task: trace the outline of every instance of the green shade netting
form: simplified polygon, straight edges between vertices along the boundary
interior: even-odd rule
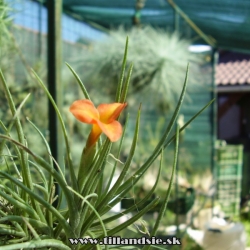
[[[211,36],[217,41],[216,46],[220,48],[229,49],[250,51],[250,0],[244,0],[176,0],[175,2],[184,12],[206,35]],[[63,0],[63,6],[65,12],[79,19],[89,23],[95,23],[107,29],[114,28],[121,25],[128,27],[132,27],[132,19],[135,13],[135,7],[136,1],[108,0]],[[146,25],[148,24],[157,27],[170,29],[174,29],[175,19],[175,15],[173,9],[166,0],[147,0],[144,7],[141,12],[141,23]],[[198,43],[202,42],[181,17],[179,20],[179,29],[181,33],[194,39]]]

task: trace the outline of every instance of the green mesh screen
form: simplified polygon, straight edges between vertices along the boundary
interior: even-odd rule
[[[197,1],[191,0],[176,0],[175,2],[185,13],[206,35],[211,36],[217,41],[216,47],[238,50],[250,50],[250,0],[201,0]],[[77,18],[90,23],[95,23],[107,29],[121,25],[129,27],[132,25],[132,19],[135,13],[135,5],[136,1],[96,0],[63,0],[64,11]],[[173,9],[166,0],[147,0],[145,5],[141,12],[141,23],[169,29],[174,29],[175,17]],[[194,32],[191,32],[187,26],[186,22],[183,22],[180,17],[179,26],[179,31],[196,39],[197,38]],[[202,42],[198,40],[196,42]]]

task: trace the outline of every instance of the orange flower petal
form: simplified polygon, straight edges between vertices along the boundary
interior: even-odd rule
[[[104,123],[109,123],[118,118],[118,117],[122,111],[127,105],[127,103],[114,103],[110,104],[100,104],[97,108],[98,112],[99,110],[100,117],[100,121]]]
[[[102,132],[101,128],[98,126],[100,125],[94,124],[92,128],[91,132],[88,138],[87,144],[87,148],[92,146],[92,145],[96,143],[100,136]]]
[[[80,121],[85,123],[92,124],[96,123],[96,120],[99,120],[99,113],[97,109],[95,107],[93,103],[89,100],[76,100],[70,107],[70,112]]]
[[[117,121],[113,121],[110,123],[106,124],[99,121],[97,121],[98,124],[103,133],[109,138],[111,142],[115,142],[115,141],[119,140],[122,134],[122,128],[121,124]]]

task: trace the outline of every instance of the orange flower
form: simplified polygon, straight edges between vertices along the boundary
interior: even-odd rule
[[[102,132],[113,142],[118,141],[122,134],[122,127],[120,123],[116,120],[119,116],[122,111],[127,105],[126,103],[122,103],[100,104],[96,109],[93,103],[89,100],[76,100],[70,107],[70,112],[80,121],[84,123],[93,124],[92,129],[87,142],[87,148],[88,148],[95,144]]]

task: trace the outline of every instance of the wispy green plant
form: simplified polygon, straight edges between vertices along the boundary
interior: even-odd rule
[[[141,29],[135,28],[128,31],[122,28],[110,31],[108,36],[101,40],[94,42],[88,51],[85,52],[84,57],[79,58],[79,72],[83,67],[82,76],[85,82],[90,83],[95,87],[101,87],[102,91],[107,95],[114,96],[122,63],[120,59],[122,56],[123,40],[127,34],[130,38],[130,52],[126,62],[134,64],[133,73],[130,79],[132,85],[130,89],[132,95],[139,93],[147,96],[148,101],[166,109],[174,108],[182,88],[182,74],[179,72],[184,72],[186,68],[186,61],[192,64],[192,71],[194,71],[200,61],[196,54],[189,52],[190,41],[183,39],[176,33],[169,33],[165,31],[147,26]],[[194,84],[196,79],[195,74],[191,72],[191,81],[190,85]]]
[[[28,93],[32,91],[32,95],[26,103],[26,107],[23,111],[23,116],[19,118],[23,122],[25,122],[25,117],[30,117],[43,132],[47,129],[47,108],[46,97],[38,86],[30,76],[30,72],[31,62],[27,56],[22,49],[23,48],[23,39],[19,40],[20,34],[21,33],[29,37],[26,30],[20,30],[20,27],[14,25],[12,21],[14,10],[11,6],[10,1],[6,1],[0,0],[0,61],[1,69],[8,82],[8,86],[12,93],[12,97],[15,101],[15,105],[19,105]],[[5,100],[5,96],[2,85],[0,85],[0,116],[3,123],[7,124],[11,121],[11,116],[8,105]],[[42,153],[43,149],[39,145],[41,144],[41,140],[37,133],[25,133],[33,149],[37,152]],[[31,65],[43,80],[45,76],[41,62],[41,61]],[[38,115],[34,110],[41,109]],[[22,130],[26,131],[25,125]]]
[[[0,45],[3,46],[7,45],[9,43],[9,39],[7,35],[6,37],[7,27],[11,24],[11,20],[9,19],[7,13],[8,15],[9,8],[5,2],[6,1],[1,0],[0,3]]]
[[[9,64],[9,58],[11,53],[13,56],[14,49],[13,44],[11,40],[9,30],[12,26],[12,22],[8,15],[10,9],[6,2],[4,0],[0,0],[0,49],[0,61],[1,65],[5,65]]]
[[[126,195],[148,170],[160,154],[161,158],[164,150],[171,142],[175,142],[175,152],[169,187],[164,195],[162,205],[157,219],[150,235],[155,235],[165,210],[170,193],[177,161],[179,133],[210,104],[206,106],[181,128],[177,127],[173,136],[169,138],[171,132],[175,126],[187,85],[187,73],[181,94],[176,108],[171,120],[151,154],[138,168],[133,174],[129,171],[136,150],[140,125],[140,104],[139,106],[133,139],[128,156],[117,180],[113,186],[111,185],[121,150],[123,140],[126,135],[127,120],[123,127],[118,121],[120,114],[126,107],[126,99],[129,85],[129,81],[125,74],[128,45],[127,41],[114,104],[100,104],[96,109],[86,89],[75,71],[68,65],[76,80],[83,92],[85,99],[75,101],[70,107],[70,112],[81,122],[92,124],[92,128],[79,160],[78,173],[74,170],[72,162],[69,138],[62,116],[46,87],[37,74],[33,72],[36,80],[47,95],[54,107],[62,127],[66,150],[65,155],[66,165],[70,174],[67,178],[51,155],[49,145],[44,136],[30,120],[30,130],[37,132],[44,144],[47,155],[47,159],[38,155],[30,148],[22,127],[21,118],[21,110],[28,97],[25,98],[17,110],[6,81],[0,70],[0,78],[12,115],[12,122],[8,125],[0,124],[3,132],[0,136],[1,140],[0,146],[1,168],[7,166],[8,171],[0,171],[0,244],[2,250],[25,249],[109,249],[109,245],[74,244],[69,240],[89,237],[102,239],[108,236],[114,236],[137,221],[146,213],[156,206],[159,201],[159,196],[147,203],[158,184],[162,165],[162,159],[159,168],[159,173],[154,186],[144,197],[125,211],[113,215],[108,212],[126,196]],[[125,222],[112,224],[124,215],[140,207],[144,207]],[[116,159],[108,180],[104,179],[104,173],[108,162],[111,157]],[[110,152],[113,143],[121,138],[117,156],[111,156]],[[62,195],[66,198],[66,208],[61,209],[60,203]],[[59,197],[55,196],[55,185],[61,187]],[[103,132],[107,136],[106,140],[101,140],[100,136]],[[12,137],[12,129],[16,130],[17,137]],[[132,67],[130,67],[128,75],[131,75]],[[143,248],[149,249],[150,245]],[[122,246],[116,246],[117,250]],[[56,206],[54,200],[58,201]]]

